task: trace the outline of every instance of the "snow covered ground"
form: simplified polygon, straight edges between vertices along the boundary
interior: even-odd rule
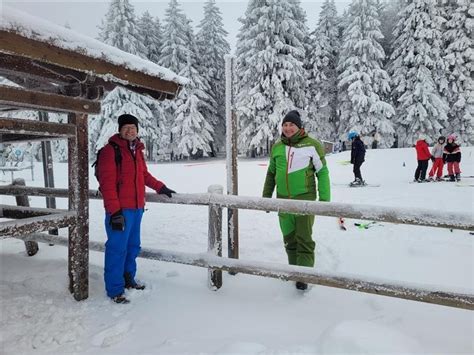
[[[318,286],[303,295],[296,291],[293,283],[241,274],[234,276],[224,275],[224,286],[216,293],[207,288],[207,269],[140,259],[138,278],[147,283],[147,290],[129,292],[130,305],[116,305],[106,298],[103,283],[103,253],[90,252],[90,296],[86,301],[75,302],[67,290],[67,248],[42,244],[36,257],[26,257],[23,242],[13,239],[0,241],[0,298],[1,302],[0,349],[2,354],[88,353],[93,354],[263,354],[431,353],[474,353],[474,312],[441,306]],[[335,218],[317,217],[314,228],[317,245],[316,269],[335,273],[342,272],[397,281],[466,289],[474,293],[474,261],[473,236],[464,231],[387,224],[362,231],[354,226],[354,220],[347,220],[348,231],[340,231]],[[369,183],[380,183],[382,187],[353,189],[338,185],[332,187],[332,201],[387,206],[419,207],[473,213],[473,187],[447,183],[411,184],[416,164],[414,148],[413,149],[369,150],[361,172]],[[143,225],[142,243],[144,247],[199,253],[207,250],[207,207],[148,203]],[[287,263],[283,247],[276,214],[241,210],[240,215],[240,259]],[[150,165],[150,170],[171,188],[179,192],[196,193],[206,192],[210,184],[225,184],[225,160],[203,161]],[[245,196],[260,196],[266,170],[267,159],[239,161],[239,193]],[[352,166],[339,163],[349,159],[349,151],[327,157],[332,183],[341,184],[352,180]],[[105,242],[102,201],[90,201],[90,232],[92,240]],[[466,175],[474,175],[474,148],[463,148],[462,172]],[[26,177],[28,185],[43,185],[41,165],[37,163],[33,182],[28,169],[16,175]],[[56,187],[67,187],[67,170],[65,164],[55,164]],[[45,207],[45,198],[33,197],[30,205]],[[14,197],[1,196],[2,203],[14,204]],[[57,200],[58,208],[66,208],[66,200]],[[9,182],[10,175],[0,175],[3,184]],[[97,185],[91,171],[91,189]]]

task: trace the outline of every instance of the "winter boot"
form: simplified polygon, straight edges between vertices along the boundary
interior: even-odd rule
[[[455,176],[456,175],[449,175],[449,181],[453,182],[456,181]]]
[[[127,289],[145,290],[145,285],[137,283],[132,277],[130,273],[124,273],[125,287]]]
[[[460,173],[457,173],[455,176],[456,181],[461,181],[461,178]]]
[[[296,287],[298,290],[302,290],[303,291],[307,289],[308,287],[308,285],[306,283],[298,281],[297,283],[296,281]]]
[[[121,294],[117,296],[111,298],[114,303],[121,304],[127,304],[131,302],[123,295],[125,294]]]
[[[438,182],[444,181],[445,180],[441,177],[437,177],[436,180]]]

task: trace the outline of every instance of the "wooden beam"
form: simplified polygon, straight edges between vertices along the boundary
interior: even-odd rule
[[[0,237],[12,237],[50,230],[56,228],[63,228],[68,226],[75,222],[76,218],[76,212],[72,211],[62,213],[58,213],[53,215],[28,218],[13,221],[1,222],[0,225]]]
[[[5,53],[0,53],[0,75],[10,77],[8,76],[26,78],[42,82],[54,83],[59,85],[63,85],[68,83],[78,81],[70,77],[69,78],[54,71],[41,66],[31,59],[26,57],[22,57]]]
[[[71,112],[97,114],[100,113],[101,107],[100,102],[79,98],[75,98],[56,94],[46,93],[8,86],[0,85],[0,105],[4,105],[12,107],[19,107],[38,110],[57,112]]]
[[[89,255],[89,210],[88,187],[89,183],[88,176],[88,134],[87,115],[83,115],[71,113],[68,116],[68,122],[76,126],[77,128],[75,137],[69,138],[68,143],[68,170],[69,200],[69,210],[73,210],[77,211],[76,222],[69,227],[68,261],[69,285],[69,289],[76,300],[83,300],[88,297]]]
[[[12,219],[21,219],[41,216],[67,212],[64,210],[53,209],[47,208],[38,208],[19,205],[15,206],[0,204],[0,211],[4,215],[1,217]]]
[[[36,135],[44,137],[59,138],[63,138],[74,137],[76,133],[76,127],[71,124],[51,122],[45,122],[27,119],[5,118],[0,116],[0,133],[6,133],[10,135]]]
[[[36,142],[49,141],[54,140],[61,139],[61,137],[47,136],[36,135],[8,134],[4,134],[0,133],[0,141],[4,143],[23,143]]]
[[[158,77],[143,73],[139,71],[129,69],[124,66],[115,64],[107,61],[101,58],[95,58],[73,51],[54,46],[53,44],[24,37],[16,33],[0,30],[0,51],[33,59],[39,62],[43,62],[87,73],[92,73],[105,79],[117,83],[126,81],[132,90],[135,88],[145,88],[153,91],[162,92],[174,96],[178,93],[180,85],[172,81],[165,80]]]

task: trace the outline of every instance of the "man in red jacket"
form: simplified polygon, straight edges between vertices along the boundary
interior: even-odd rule
[[[429,147],[426,141],[426,136],[421,133],[418,140],[416,143],[415,147],[417,154],[417,158],[418,164],[417,168],[415,172],[414,179],[415,182],[423,182],[427,181],[426,178],[426,174],[429,160],[433,158],[430,152]]]
[[[171,198],[174,191],[166,187],[164,183],[153,177],[148,171],[143,153],[144,145],[138,137],[138,120],[134,115],[124,114],[118,117],[119,133],[112,136],[102,150],[98,158],[98,178],[106,212],[105,223],[107,238],[105,245],[105,260],[104,277],[107,295],[116,303],[128,303],[129,301],[124,295],[124,288],[143,290],[146,286],[139,284],[135,281],[136,267],[136,258],[140,251],[140,228],[145,202],[145,186],[150,187],[160,194],[164,194]],[[121,159],[117,160],[116,149],[119,149]]]

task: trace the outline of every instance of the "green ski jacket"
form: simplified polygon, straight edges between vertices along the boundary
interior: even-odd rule
[[[330,201],[330,187],[329,172],[326,164],[324,147],[321,142],[308,136],[302,128],[292,138],[283,137],[272,146],[270,161],[265,181],[263,192],[263,197],[271,198],[276,184],[277,190],[277,198],[305,200],[317,200],[315,174],[318,180],[317,188],[319,196],[319,201]]]

